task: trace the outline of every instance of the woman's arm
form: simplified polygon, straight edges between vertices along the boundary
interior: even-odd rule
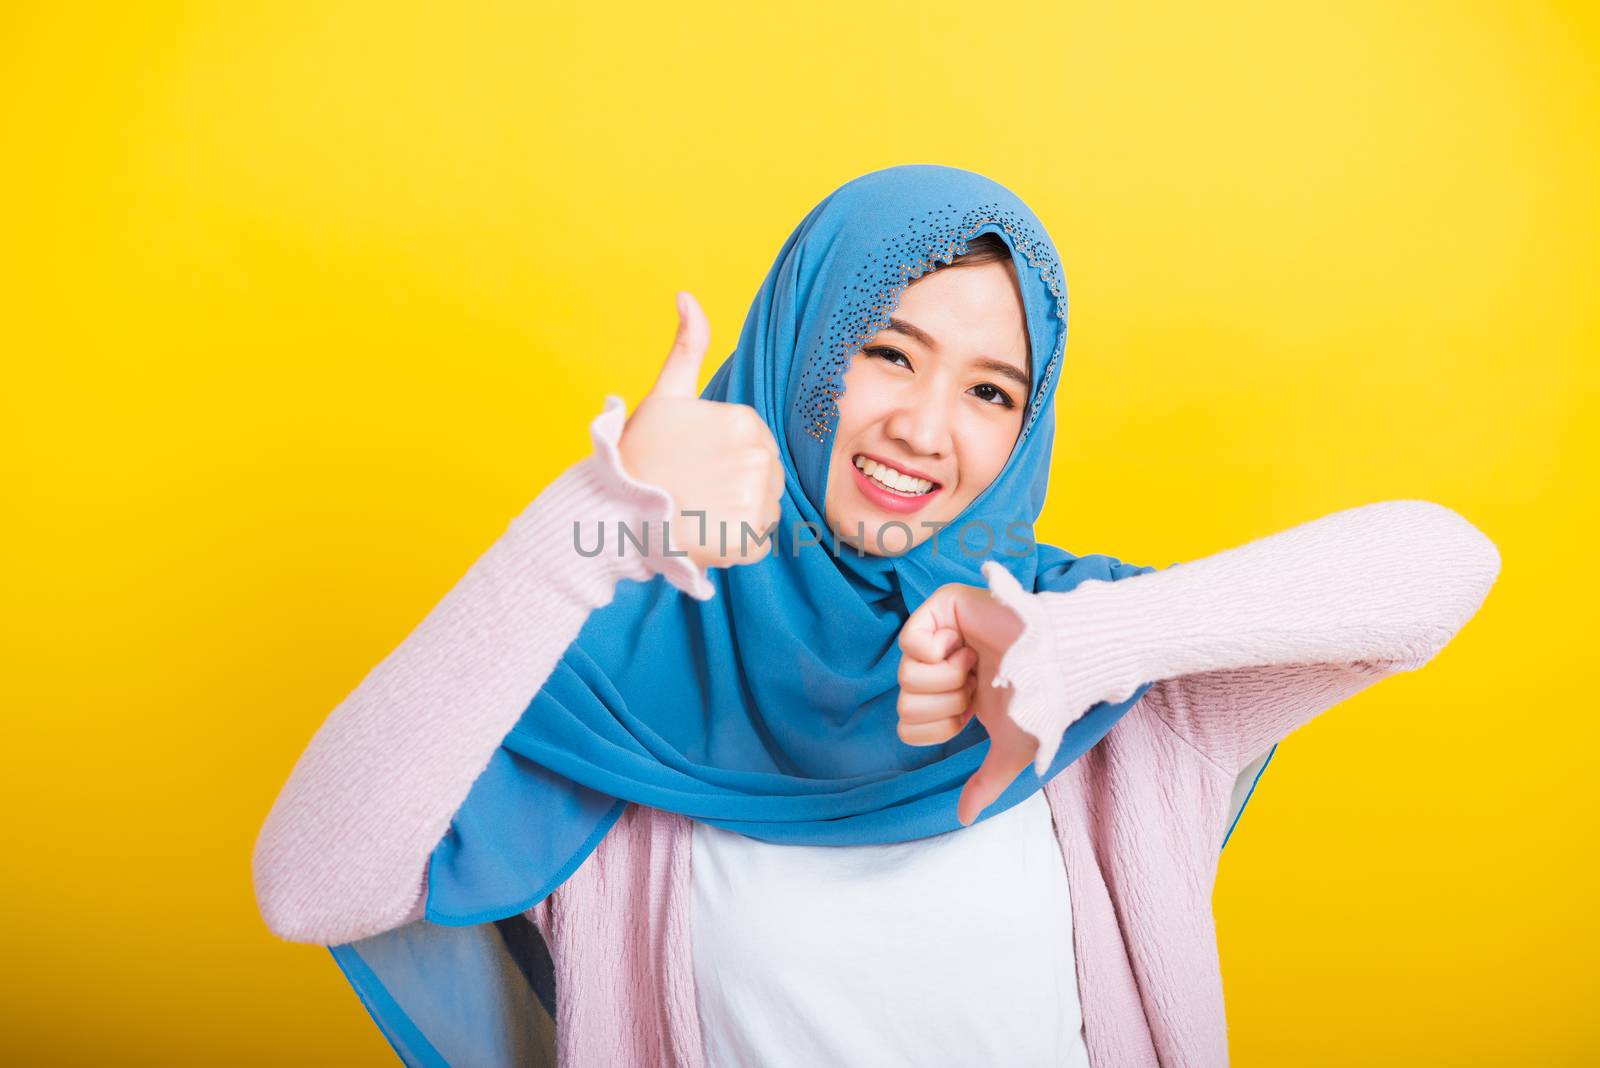
[[[1001,661],[996,683],[1015,686],[1010,716],[1041,743],[1034,766],[1047,770],[1066,727],[1094,703],[1126,700],[1143,682],[1156,682],[1144,699],[1168,726],[1221,768],[1235,774],[1284,736],[1322,711],[1390,673],[1421,668],[1478,609],[1501,570],[1496,545],[1458,513],[1424,500],[1392,500],[1344,510],[1213,555],[1112,583],[1089,579],[1070,592],[1028,594],[998,565],[984,565],[992,593],[1020,614],[1025,629]]]
[[[610,603],[619,579],[645,580],[663,573],[675,587],[703,601],[715,593],[704,572],[685,556],[660,554],[660,532],[674,505],[668,492],[630,477],[621,465],[617,446],[627,412],[621,398],[610,396],[590,427],[595,452],[551,481],[412,631],[331,713],[300,758],[265,822],[254,850],[254,878],[259,907],[270,929],[288,940],[333,945],[376,934],[421,916],[428,859],[474,782],[594,609]],[[641,538],[649,521],[651,555],[617,555],[617,523],[625,523]],[[573,525],[581,524],[585,550],[595,545],[597,521],[605,523],[605,551],[587,558],[578,552]]]

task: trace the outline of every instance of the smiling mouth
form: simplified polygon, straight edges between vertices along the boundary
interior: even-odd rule
[[[912,499],[924,496],[938,489],[940,484],[924,478],[916,477],[862,455],[853,457],[853,465],[876,486],[896,496]]]

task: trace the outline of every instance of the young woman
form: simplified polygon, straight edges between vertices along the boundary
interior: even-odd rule
[[[654,386],[629,419],[614,395],[590,426],[594,452],[549,484],[406,639],[331,714],[289,776],[256,845],[255,886],[267,924],[283,938],[328,945],[407,1063],[535,1064],[552,1049],[560,1065],[1225,1064],[1226,1029],[1210,899],[1219,851],[1260,762],[1293,728],[1392,672],[1421,668],[1479,608],[1501,566],[1494,543],[1449,508],[1403,499],[1351,508],[1165,571],[1035,543],[1031,529],[1044,504],[1067,315],[1061,266],[1043,225],[1005,188],[973,172],[921,164],[873,172],[840,187],[808,214],[781,248],[731,353],[702,392],[695,389],[709,328],[693,298],[680,293],[678,337]]]

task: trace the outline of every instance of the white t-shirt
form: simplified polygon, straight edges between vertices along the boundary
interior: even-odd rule
[[[913,842],[856,846],[798,846],[767,843],[694,821],[692,845],[692,952],[708,1068],[814,1068],[819,1065],[877,1068],[985,1065],[1088,1067],[1073,954],[1071,910],[1066,874],[1046,798],[1038,791],[1021,804],[969,827]]]

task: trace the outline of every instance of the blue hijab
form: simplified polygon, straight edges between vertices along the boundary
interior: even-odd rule
[[[986,587],[980,565],[995,559],[1028,591],[1069,591],[1085,580],[1117,581],[1155,569],[1035,543],[1032,530],[1045,502],[1068,308],[1057,249],[1033,212],[1006,188],[980,174],[942,165],[905,165],[872,172],[840,186],[809,212],[785,241],[750,307],[737,344],[700,395],[754,407],[774,432],[787,480],[773,549],[760,563],[710,571],[715,596],[697,601],[660,578],[619,584],[612,602],[593,613],[473,787],[430,860],[426,917],[434,929],[357,944],[334,952],[403,1056],[396,986],[427,1000],[414,963],[442,944],[438,926],[467,927],[513,918],[557,889],[595,848],[629,803],[649,805],[773,843],[842,845],[898,842],[958,830],[957,797],[988,751],[988,735],[977,719],[941,746],[910,746],[897,737],[898,634],[909,615],[939,586],[954,582]],[[884,327],[907,284],[965,252],[969,241],[986,232],[998,235],[1012,251],[1027,325],[1032,383],[1020,435],[1002,472],[943,532],[898,555],[865,555],[835,544],[822,513],[843,375],[860,344]],[[1146,682],[1119,704],[1099,703],[1071,724],[1044,775],[1026,769],[980,818],[989,818],[1026,799],[1103,737],[1153,684]],[[411,979],[378,976],[376,961],[398,956]],[[485,962],[499,953],[492,938],[481,951]],[[457,947],[439,959],[463,960]]]

